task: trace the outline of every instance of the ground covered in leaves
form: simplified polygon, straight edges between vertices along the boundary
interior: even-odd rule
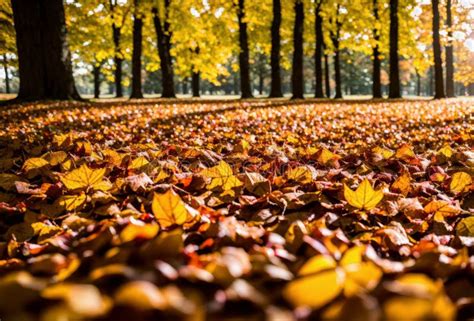
[[[299,320],[463,320],[474,315],[474,201],[473,100],[459,99],[442,101],[358,102],[237,101],[207,102],[52,103],[17,106],[0,109],[0,320],[19,320]]]

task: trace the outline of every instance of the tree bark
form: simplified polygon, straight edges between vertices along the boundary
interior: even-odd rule
[[[238,10],[237,10],[239,30],[239,43],[240,47],[239,60],[240,72],[241,94],[241,98],[253,98],[251,90],[250,76],[249,57],[248,37],[247,30],[247,23],[243,20],[245,20],[245,0],[238,0]]]
[[[417,96],[421,96],[421,77],[419,73],[417,72],[416,71],[417,83]]]
[[[94,65],[93,68],[94,89],[94,98],[99,98],[100,94],[100,83],[101,85],[100,73],[101,65]]]
[[[316,3],[315,14],[315,33],[316,37],[315,52],[315,98],[324,98],[323,87],[323,71],[322,67],[323,45],[323,28],[322,30],[323,21],[321,15],[321,10],[322,0],[318,0]]]
[[[200,97],[200,73],[198,72],[193,72],[192,75],[192,93],[193,97]]]
[[[303,64],[303,42],[304,20],[304,9],[303,0],[296,0],[294,8],[295,12],[295,19],[293,41],[294,46],[293,57],[293,64],[291,80],[292,82],[292,90],[293,92],[292,99],[304,99],[304,87]]]
[[[6,54],[4,54],[3,57],[3,64],[5,76],[5,91],[6,93],[10,93],[10,85],[9,81],[8,66],[8,60]]]
[[[280,61],[280,45],[281,37],[280,33],[281,19],[281,0],[273,0],[273,19],[271,29],[271,40],[272,44],[271,51],[271,88],[269,97],[272,98],[283,97],[282,89],[281,84]]]
[[[325,93],[327,98],[330,98],[331,94],[330,83],[330,74],[329,59],[327,54],[324,54],[325,75]]]
[[[390,63],[389,82],[390,80],[389,89],[389,98],[401,98],[400,83],[399,67],[398,44],[399,33],[398,14],[398,0],[390,0],[390,49],[389,47],[390,55]]]
[[[169,28],[168,17],[168,11],[170,3],[170,0],[165,0],[165,20],[163,26],[159,15],[158,10],[155,6],[153,9],[153,18],[155,29],[157,36],[157,42],[158,50],[160,58],[160,64],[162,75],[162,85],[163,89],[162,96],[164,98],[176,98],[175,90],[174,85],[174,75],[171,54],[170,55],[171,40],[171,36]]]
[[[339,17],[335,17],[336,21],[336,28],[335,33],[331,33],[331,39],[333,43],[334,47],[334,64],[335,80],[336,92],[334,98],[337,99],[341,99],[342,97],[342,80],[341,76],[340,57],[340,51],[339,44],[341,23],[337,20],[338,18]],[[340,7],[338,4],[337,11],[339,14],[339,9]]]
[[[446,24],[448,28],[448,40],[447,44],[445,48],[446,52],[446,97],[455,97],[454,84],[454,60],[452,38],[452,0],[447,0],[446,8],[447,14]]]
[[[132,65],[132,90],[130,98],[134,98],[136,99],[143,98],[142,87],[141,66],[142,44],[142,36],[143,22],[142,18],[138,12],[138,0],[135,0],[135,11],[133,25],[133,42]]]
[[[262,95],[263,95],[264,87],[264,72],[263,68],[260,68],[259,71],[259,94]]]
[[[72,73],[71,56],[68,46],[63,1],[59,0],[38,1],[34,0],[12,0],[19,68],[20,88],[17,100],[32,100],[55,99],[63,100],[70,99],[81,99],[76,90]]]
[[[433,44],[434,60],[435,82],[435,93],[434,98],[436,99],[445,98],[444,86],[443,79],[443,70],[441,53],[440,36],[439,31],[440,25],[439,4],[439,0],[432,0],[433,19],[432,23],[433,33]]]
[[[380,37],[379,32],[375,27],[373,30],[373,34],[375,42],[375,46],[373,48],[373,83],[372,90],[373,98],[382,98],[381,77],[381,65],[379,47],[379,39]],[[373,0],[373,13],[375,21],[379,22],[378,4],[377,0]]]

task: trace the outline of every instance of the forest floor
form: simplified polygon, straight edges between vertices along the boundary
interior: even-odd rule
[[[362,320],[464,320],[474,315],[474,153],[473,149],[474,99],[461,98],[446,100],[355,101],[221,100],[173,100],[115,101],[83,103],[54,102],[0,108],[0,320],[20,320]]]

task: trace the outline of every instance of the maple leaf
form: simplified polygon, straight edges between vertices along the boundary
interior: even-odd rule
[[[344,184],[344,196],[347,202],[351,205],[359,209],[363,209],[368,210],[375,208],[377,204],[381,201],[384,195],[383,190],[379,190],[375,191],[368,180],[364,178],[364,180],[358,187],[355,191],[351,190],[348,186]]]
[[[103,180],[106,170],[105,168],[97,169],[93,169],[89,168],[85,163],[77,169],[76,169],[61,177],[61,182],[65,185],[67,189],[71,190],[88,189],[105,190],[109,189],[107,185]]]
[[[189,216],[193,216],[194,212],[188,207],[186,203],[182,201],[181,197],[177,194],[171,189],[162,194],[154,193],[152,203],[152,211],[161,227],[166,228],[175,225],[183,225],[187,221]]]
[[[243,184],[233,173],[232,169],[229,164],[224,161],[220,161],[217,165],[208,169],[203,170],[201,173],[204,177],[211,179],[211,182],[207,186],[208,189],[211,190],[217,187],[221,187],[225,191],[231,190],[235,187],[239,187]]]
[[[317,173],[313,166],[299,166],[298,167],[290,169],[286,174],[288,180],[292,180],[301,184],[307,184],[312,182],[316,179],[317,175]]]

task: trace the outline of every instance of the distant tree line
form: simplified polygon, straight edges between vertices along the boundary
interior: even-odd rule
[[[271,98],[283,97],[285,82],[282,78],[288,79],[293,99],[303,99],[309,87],[315,98],[342,98],[344,94],[361,93],[361,84],[370,85],[373,98],[382,98],[385,90],[389,98],[397,99],[402,96],[401,83],[407,70],[416,75],[414,92],[422,93],[422,76],[428,74],[428,92],[437,98],[455,97],[455,80],[471,90],[474,82],[472,68],[473,53],[464,46],[473,33],[467,22],[474,6],[463,6],[450,0],[432,0],[429,6],[414,0],[293,0],[289,1],[269,0],[254,2],[247,0],[216,0],[211,2],[194,0],[59,0],[13,0],[0,5],[0,27],[2,31],[4,73],[6,88],[9,92],[9,63],[17,64],[19,80],[18,100],[80,99],[73,75],[73,66],[87,70],[86,66],[92,66],[93,96],[99,97],[102,80],[112,83],[116,97],[124,97],[124,86],[130,85],[130,98],[143,98],[144,86],[147,91],[158,89],[163,98],[175,98],[177,90],[198,97],[203,90],[239,93],[242,98],[252,98],[255,90],[262,95],[266,86]],[[176,79],[180,79],[181,88],[177,89]]]

